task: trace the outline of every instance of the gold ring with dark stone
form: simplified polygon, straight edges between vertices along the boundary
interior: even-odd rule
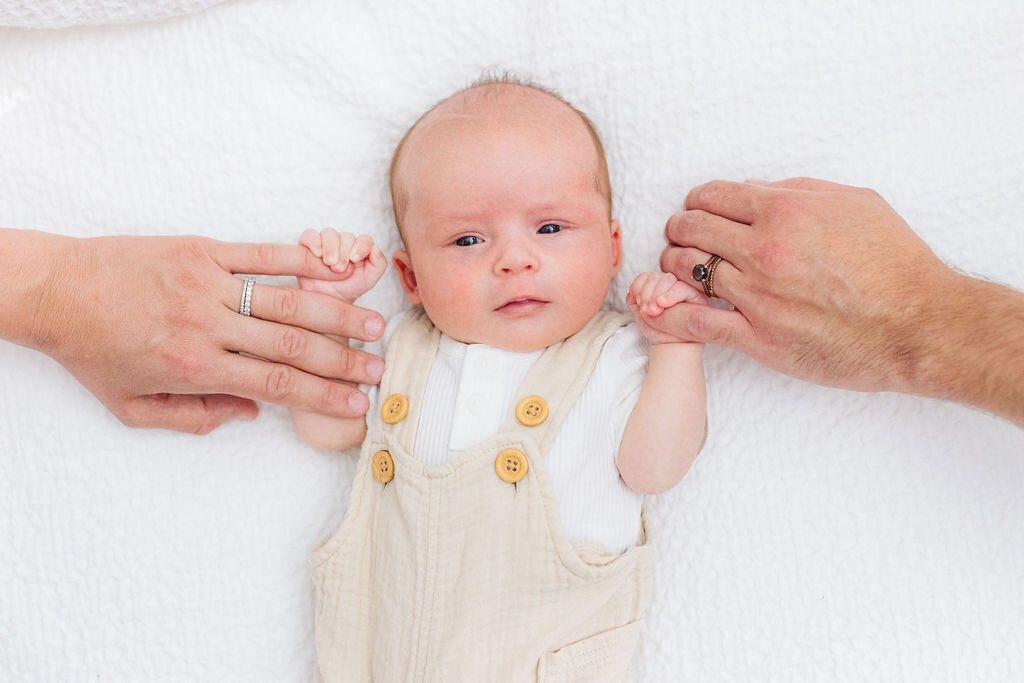
[[[713,253],[706,263],[694,265],[692,276],[694,280],[701,283],[703,287],[705,295],[713,298],[717,298],[713,285],[713,277],[718,265],[723,258]]]

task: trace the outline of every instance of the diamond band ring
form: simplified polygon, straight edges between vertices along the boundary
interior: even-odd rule
[[[248,317],[251,315],[251,303],[253,287],[255,282],[255,278],[251,276],[245,276],[243,279],[243,287],[241,297],[239,312],[241,314]]]

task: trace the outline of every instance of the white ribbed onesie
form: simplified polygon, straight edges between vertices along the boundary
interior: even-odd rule
[[[547,461],[548,471],[567,538],[595,541],[618,554],[635,542],[643,496],[628,488],[618,475],[617,454],[628,417],[635,406],[646,370],[649,347],[634,322],[617,329],[607,341],[588,384],[573,406],[552,446],[552,457]],[[442,334],[427,382],[422,415],[416,434],[417,458],[427,466],[443,465],[458,456],[461,452],[498,431],[519,398],[515,392],[542,351],[519,353],[480,344],[464,344]],[[377,386],[363,388],[371,398],[367,415],[368,431],[380,425]],[[391,332],[402,323],[402,315],[389,322],[384,340],[366,349],[382,356]]]

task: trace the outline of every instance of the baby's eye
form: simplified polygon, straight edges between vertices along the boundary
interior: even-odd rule
[[[541,226],[538,231],[538,234],[553,234],[558,232],[562,229],[561,225],[549,223]]]
[[[468,235],[460,237],[455,240],[454,244],[461,247],[465,247],[474,245],[483,242],[478,236],[472,235]]]

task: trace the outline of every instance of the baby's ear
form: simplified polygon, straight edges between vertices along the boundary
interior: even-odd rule
[[[410,256],[406,250],[399,250],[394,253],[392,260],[394,267],[398,274],[400,281],[409,301],[414,305],[418,305],[422,303],[418,290],[417,282]]]
[[[622,260],[622,237],[620,224],[618,220],[614,219],[611,222],[612,258],[612,265],[615,275],[617,275],[621,266]]]

